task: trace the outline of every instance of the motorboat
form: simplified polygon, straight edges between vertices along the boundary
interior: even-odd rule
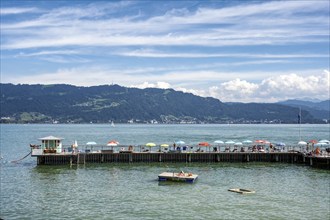
[[[160,181],[177,181],[193,183],[198,177],[198,175],[190,173],[185,173],[182,171],[178,173],[172,172],[164,172],[158,175],[159,182]]]

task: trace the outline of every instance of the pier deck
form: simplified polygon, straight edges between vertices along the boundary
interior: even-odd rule
[[[313,167],[330,169],[330,156],[307,156],[303,153],[291,152],[275,152],[265,153],[243,152],[233,152],[185,153],[111,153],[102,152],[96,153],[52,154],[45,154],[36,156],[38,165],[49,165],[72,164],[104,163],[137,163],[141,162],[148,163],[174,163],[178,162],[191,163],[208,163],[231,162],[271,162],[301,164],[305,164]]]

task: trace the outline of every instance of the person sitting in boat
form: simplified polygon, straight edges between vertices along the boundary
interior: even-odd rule
[[[185,175],[184,171],[182,171],[177,175],[180,176],[185,176]]]

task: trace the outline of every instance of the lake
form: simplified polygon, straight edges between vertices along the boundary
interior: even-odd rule
[[[316,169],[303,165],[276,163],[168,163],[93,164],[66,166],[36,166],[36,158],[28,157],[17,164],[10,162],[25,156],[30,151],[29,143],[39,144],[38,138],[52,135],[64,138],[63,145],[71,145],[76,139],[81,146],[90,140],[104,145],[110,140],[114,139],[125,145],[142,145],[149,142],[170,144],[177,139],[192,145],[205,141],[212,143],[216,140],[232,140],[236,141],[264,139],[274,142],[283,142],[288,145],[295,144],[301,139],[305,141],[312,140],[330,139],[330,125],[301,125],[300,130],[298,125],[165,125],[119,124],[114,127],[104,124],[62,125],[1,125],[1,212],[0,217],[4,219],[330,219],[330,171]],[[199,177],[195,184],[158,182],[157,175],[165,171],[181,171],[197,173]],[[256,190],[255,194],[245,195],[229,192],[228,188],[246,188]]]

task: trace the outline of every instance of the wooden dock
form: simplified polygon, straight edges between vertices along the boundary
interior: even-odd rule
[[[223,152],[183,153],[143,153],[110,153],[106,152],[92,153],[83,153],[68,154],[44,154],[36,156],[38,165],[50,165],[73,164],[104,163],[157,163],[210,163],[233,162],[242,162],[246,163],[251,162],[267,162],[282,163],[303,164],[318,168],[330,169],[330,156],[307,156],[303,153],[291,152],[275,152],[265,153],[243,152]]]

